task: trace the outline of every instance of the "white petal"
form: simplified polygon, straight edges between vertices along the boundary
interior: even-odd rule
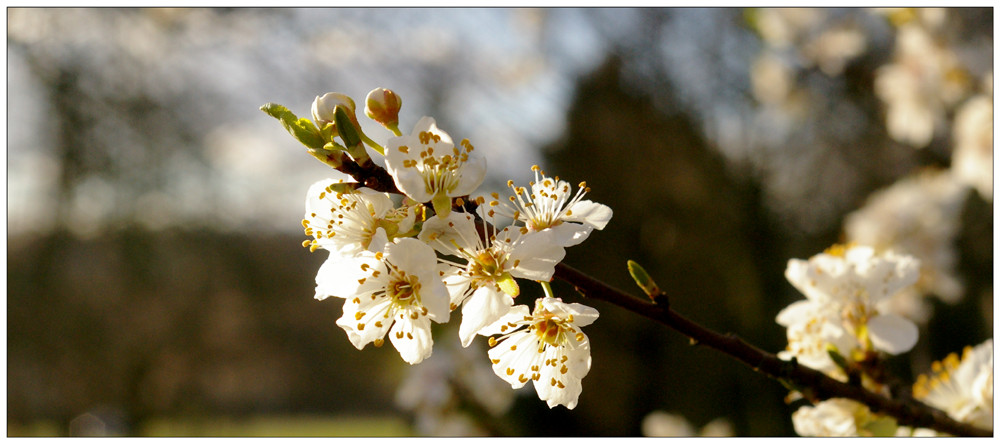
[[[359,283],[360,279],[368,277],[370,275],[362,269],[362,264],[366,264],[370,267],[385,267],[372,257],[365,256],[359,257],[344,257],[331,253],[329,258],[321,266],[316,277],[316,291],[315,298],[321,300],[331,296],[346,298],[352,298],[362,291],[370,291],[369,286]],[[369,284],[369,280],[365,279],[365,284]]]
[[[467,347],[481,330],[494,323],[509,312],[514,302],[511,297],[490,287],[480,287],[468,299],[462,307],[462,320],[459,333],[461,341],[463,347]]]
[[[408,316],[404,316],[404,319],[396,321],[389,332],[389,336],[390,340],[399,353],[403,360],[411,364],[416,364],[420,362],[431,355],[433,343],[430,326],[430,320],[426,317],[420,316],[415,321]]]
[[[475,191],[483,181],[487,170],[486,159],[480,152],[475,150],[470,152],[468,160],[464,162],[460,169],[460,175],[458,183],[455,187],[448,195],[454,197],[468,195]]]
[[[510,384],[515,389],[522,387],[529,380],[532,373],[531,368],[536,362],[540,356],[537,352],[537,342],[533,334],[522,330],[514,333],[488,351],[490,359],[497,362],[492,366],[495,373],[502,379]]]
[[[486,336],[492,335],[503,334],[510,332],[509,323],[516,323],[523,320],[525,317],[529,316],[529,310],[527,306],[523,305],[515,305],[503,316],[492,324],[487,326],[480,330],[479,334]]]
[[[472,252],[480,249],[479,233],[476,229],[474,220],[470,214],[452,211],[447,217],[434,216],[424,222],[418,238],[440,252],[448,255],[459,256],[458,246]]]
[[[421,303],[428,311],[428,317],[438,323],[447,323],[450,317],[450,296],[444,283],[439,278],[437,274],[426,274],[418,277],[422,287],[419,291]]]
[[[594,227],[588,225],[576,223],[564,222],[562,224],[547,228],[540,233],[550,233],[553,237],[555,243],[560,246],[567,247],[578,245],[588,238]]]
[[[872,317],[868,322],[867,326],[872,343],[875,348],[892,354],[899,354],[910,350],[916,344],[918,337],[918,329],[914,323],[897,315],[889,314]]]
[[[807,322],[815,317],[814,314],[817,309],[817,303],[807,299],[794,302],[780,311],[776,317],[776,323],[782,326],[788,327],[794,324]]]
[[[367,298],[361,298],[361,304],[355,303],[350,300],[345,301],[342,317],[337,320],[336,324],[345,330],[351,343],[360,350],[376,339],[383,338],[393,319],[383,319],[382,314],[390,308],[391,302],[388,298],[378,298],[374,300]],[[368,319],[374,318],[383,320],[382,325],[378,326],[373,322],[364,322],[358,319],[357,312],[365,313]]]
[[[510,270],[511,275],[515,277],[543,281],[548,281],[554,273],[554,267],[564,258],[566,253],[564,248],[556,244],[551,236],[543,232],[526,234],[510,252],[508,263],[517,263],[517,266]]]
[[[415,274],[421,276],[429,275],[436,276],[437,257],[433,249],[419,240],[411,238],[401,238],[390,244],[386,245],[384,260],[394,265],[401,270],[409,274]]]
[[[424,177],[419,171],[413,168],[405,168],[389,169],[388,155],[387,158],[387,169],[393,177],[395,184],[399,190],[414,200],[422,203],[430,201],[434,195],[430,192],[425,184]]]
[[[600,230],[604,228],[613,216],[613,212],[608,206],[587,200],[583,200],[576,203],[569,208],[569,216],[564,217],[564,220],[580,222]]]
[[[585,326],[590,324],[598,318],[599,314],[597,310],[591,307],[577,303],[572,303],[568,304],[563,302],[560,298],[541,298],[539,300],[547,311],[559,315],[562,319],[569,315],[573,315],[574,319],[573,324],[579,327]]]
[[[469,294],[470,285],[472,281],[470,277],[459,273],[460,268],[447,264],[439,264],[439,270],[444,272],[443,281],[450,297],[450,304],[457,306],[460,305]]]
[[[383,218],[386,213],[394,209],[394,204],[388,194],[388,193],[379,192],[365,187],[362,187],[357,190],[364,198],[366,202],[372,206],[372,211],[375,218]]]
[[[367,251],[375,253],[384,251],[385,247],[388,243],[388,237],[386,231],[382,227],[378,227],[372,237],[367,249]]]

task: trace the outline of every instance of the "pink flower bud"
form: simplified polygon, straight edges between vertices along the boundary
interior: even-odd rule
[[[397,94],[390,90],[383,88],[376,88],[367,95],[365,112],[368,117],[385,126],[390,126],[395,127],[398,123],[398,114],[401,107],[401,100]]]

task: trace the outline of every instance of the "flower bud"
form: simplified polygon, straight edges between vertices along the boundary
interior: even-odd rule
[[[327,124],[335,122],[335,108],[339,105],[347,108],[353,120],[357,120],[354,116],[356,107],[354,102],[349,96],[339,93],[330,92],[315,98],[311,109],[313,118],[317,125],[321,128]]]
[[[392,128],[398,126],[398,114],[401,107],[401,100],[399,96],[391,90],[383,88],[376,88],[367,95],[366,101],[365,114],[370,118],[388,128]]]
[[[647,295],[653,303],[659,303],[661,299],[662,294],[660,289],[656,283],[649,275],[643,267],[636,262],[628,259],[627,263],[627,267],[630,274],[636,283]]]

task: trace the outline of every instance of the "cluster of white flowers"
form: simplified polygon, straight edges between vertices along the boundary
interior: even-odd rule
[[[975,347],[966,347],[961,358],[953,353],[941,361],[933,363],[931,373],[920,375],[913,386],[913,394],[915,398],[946,413],[955,420],[990,430],[993,426],[993,345],[991,339]],[[793,425],[797,433],[804,436],[939,436],[938,432],[930,429],[899,426],[890,418],[875,414],[866,406],[853,400],[832,398],[811,406],[800,407],[792,416]]]
[[[777,355],[786,360],[792,359],[840,380],[847,381],[851,373],[862,374],[860,382],[869,390],[887,394],[887,388],[879,381],[864,374],[866,367],[879,352],[898,354],[911,350],[918,338],[918,329],[912,321],[889,310],[894,296],[914,285],[919,277],[920,263],[914,257],[888,252],[877,254],[872,247],[835,245],[823,253],[814,256],[807,261],[795,259],[788,262],[786,277],[806,298],[787,307],[777,315],[776,322],[787,328],[788,347]],[[992,339],[977,348],[967,348],[961,362],[955,354],[934,365],[932,375],[920,377],[914,385],[914,397],[944,411],[957,420],[981,427],[992,428]],[[933,430],[899,428],[892,419],[871,412],[868,407],[853,400],[832,398],[811,406],[802,406],[791,416],[797,433],[806,436],[852,436],[933,435]]]
[[[589,190],[583,182],[575,193],[568,181],[548,177],[534,166],[535,180],[522,188],[508,182],[513,194],[503,201],[498,193],[470,198],[486,177],[486,158],[466,139],[456,144],[430,117],[422,117],[408,136],[398,131],[399,97],[381,87],[368,95],[365,113],[395,134],[382,148],[362,133],[354,115],[354,101],[336,92],[317,97],[311,108],[319,139],[310,153],[335,167],[348,161],[344,151],[360,165],[370,161],[363,152],[362,141],[384,156],[385,168],[403,197],[396,204],[391,195],[353,182],[326,180],[315,183],[307,193],[303,226],[309,239],[302,245],[331,253],[316,275],[316,299],[344,298],[343,316],[335,323],[346,331],[351,343],[360,350],[370,343],[381,347],[386,334],[405,362],[416,365],[431,355],[433,346],[431,323],[448,323],[452,311],[461,307],[460,342],[468,347],[477,335],[489,336],[491,369],[515,389],[531,380],[541,400],[572,409],[576,405],[591,364],[589,339],[580,329],[598,318],[596,309],[555,298],[549,285],[558,263],[565,257],[565,248],[584,241],[594,229],[603,229],[613,215],[610,207],[582,199]],[[540,282],[546,297],[519,306],[520,285],[518,279]],[[312,127],[272,106],[278,116],[310,132]],[[333,139],[340,136],[345,145],[341,146]]]
[[[894,354],[906,352],[914,346],[917,340],[917,328],[912,321],[891,313],[885,313],[882,306],[901,290],[915,283],[918,277],[919,263],[915,258],[889,253],[876,255],[871,247],[838,245],[805,261],[797,259],[790,260],[785,273],[787,278],[807,298],[788,306],[777,315],[776,322],[787,328],[788,348],[777,355],[784,359],[797,358],[799,362],[845,380],[843,369],[831,358],[831,351],[848,358],[876,350]]]
[[[958,253],[954,243],[960,229],[961,214],[968,192],[945,170],[926,170],[914,175],[905,177],[888,187],[870,195],[864,207],[846,216],[843,230],[848,241],[871,246],[878,251],[895,251],[916,257],[920,262],[920,275],[916,284],[897,293],[888,304],[887,310],[919,322],[926,322],[932,314],[932,306],[925,300],[924,295],[933,295],[945,302],[954,303],[960,301],[964,292],[964,285],[957,275]]]
[[[937,32],[946,17],[946,11],[942,9],[924,8],[916,10],[884,10],[891,22],[897,25],[896,44],[894,61],[880,68],[876,73],[875,90],[886,106],[886,123],[890,136],[894,139],[917,148],[926,147],[931,141],[936,131],[939,132],[949,110],[964,98],[970,85],[967,73],[954,52],[938,38]]]

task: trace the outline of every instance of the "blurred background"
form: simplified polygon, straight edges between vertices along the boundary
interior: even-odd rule
[[[259,106],[274,101],[305,117],[315,96],[337,90],[361,102],[372,87],[392,88],[402,97],[401,130],[427,114],[456,139],[468,138],[488,156],[489,176],[480,191],[502,191],[508,178],[524,185],[534,164],[573,183],[586,180],[593,198],[616,212],[608,228],[568,251],[566,262],[620,288],[632,290],[625,259],[645,264],[680,313],[720,332],[731,332],[772,353],[786,347],[785,330],[773,321],[779,310],[802,297],[782,276],[789,258],[808,258],[837,242],[855,241],[915,255],[923,262],[921,281],[894,306],[921,324],[921,339],[913,351],[890,361],[903,379],[912,380],[933,361],[993,336],[992,74],[993,9],[376,9],[7,9],[7,435],[299,436],[530,435],[634,436],[671,434],[794,435],[783,386],[712,350],[691,346],[683,336],[616,307],[580,298],[567,285],[554,284],[565,299],[594,305],[602,315],[589,329],[594,363],[576,410],[548,409],[529,386],[514,392],[491,373],[482,341],[462,350],[453,325],[439,326],[433,358],[410,368],[391,347],[357,351],[336,324],[341,303],[312,299],[315,273],[328,253],[301,248],[304,194],[311,183],[340,174],[317,162]],[[364,130],[381,143],[390,135],[373,124]]]

